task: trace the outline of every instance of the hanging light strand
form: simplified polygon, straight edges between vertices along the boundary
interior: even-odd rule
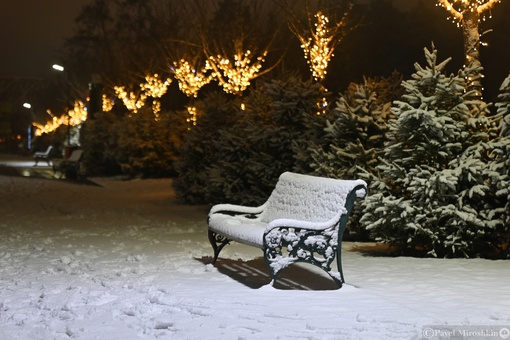
[[[453,22],[457,27],[461,27],[463,24],[463,12],[477,12],[480,17],[479,21],[485,21],[487,17],[487,13],[489,20],[492,16],[492,8],[502,0],[437,0],[436,6],[443,7],[449,14],[448,20]]]

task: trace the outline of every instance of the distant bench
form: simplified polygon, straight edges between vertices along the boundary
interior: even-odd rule
[[[35,160],[35,162],[34,166],[37,166],[39,161],[44,160],[48,165],[49,166],[52,158],[52,154],[53,146],[49,145],[45,152],[39,151],[40,152],[35,152],[33,156]]]
[[[326,271],[340,287],[345,283],[341,263],[341,242],[348,217],[353,207],[355,199],[365,197],[368,185],[362,180],[338,180],[286,172],[280,176],[275,188],[266,202],[258,207],[250,207],[228,204],[219,204],[212,207],[208,217],[208,236],[214,251],[213,264],[215,263],[221,250],[230,242],[234,241],[261,248],[272,279],[275,280],[279,272],[294,262],[305,262],[319,267]],[[338,272],[332,271],[330,266],[337,256]]]
[[[65,175],[67,179],[77,179],[81,175],[80,170],[80,163],[82,158],[83,150],[79,149],[75,149],[77,150],[72,151],[71,155],[66,159],[53,159],[53,171],[55,175],[58,173],[60,174],[60,178]]]

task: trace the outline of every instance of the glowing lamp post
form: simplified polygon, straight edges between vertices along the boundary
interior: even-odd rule
[[[66,72],[64,67],[58,64],[53,64],[52,67],[54,70],[65,73],[67,86],[67,98],[66,102],[67,106],[66,110],[67,114],[67,146],[70,146],[70,116],[69,111],[71,110],[72,106],[70,102],[71,101],[70,94],[70,86],[68,73]]]
[[[28,127],[27,134],[27,147],[30,151],[32,147],[32,146],[32,120]],[[33,121],[33,113],[32,106],[30,103],[26,102],[24,104],[23,102],[23,107],[29,110],[30,112],[30,117]]]

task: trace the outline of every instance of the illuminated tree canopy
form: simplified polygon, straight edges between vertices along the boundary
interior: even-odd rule
[[[334,50],[342,40],[356,25],[352,25],[350,20],[349,13],[352,8],[352,4],[349,4],[346,11],[341,15],[340,19],[335,20],[331,20],[327,13],[319,9],[313,17],[307,9],[307,27],[303,27],[304,25],[300,24],[298,19],[290,20],[290,28],[299,40],[313,76],[318,81],[322,81],[326,77],[328,64],[334,55]]]
[[[193,97],[196,98],[200,89],[211,81],[213,77],[208,73],[207,67],[195,67],[189,62],[182,58],[179,62],[173,62],[174,66],[172,69],[174,73],[174,77],[178,82],[180,90],[189,97]]]
[[[324,79],[326,75],[326,69],[334,51],[333,40],[334,36],[330,34],[328,26],[329,20],[326,16],[319,11],[315,16],[318,20],[315,24],[315,31],[311,33],[311,37],[306,38],[305,36],[297,35],[301,43],[301,47],[305,53],[305,57],[310,66],[311,71],[314,78],[319,81]]]
[[[152,105],[154,114],[157,119],[160,108],[160,102],[156,99],[162,97],[166,92],[168,87],[172,81],[170,78],[163,80],[159,79],[159,74],[145,76],[145,82],[139,84],[140,90],[138,91],[132,91],[128,90],[123,86],[114,86],[115,93],[118,98],[122,100],[127,109],[135,113],[144,106],[148,97],[154,98]]]
[[[249,50],[243,53],[240,49],[233,57],[233,61],[221,55],[215,56],[210,56],[208,66],[214,72],[214,76],[223,88],[225,92],[240,95],[250,84],[251,80],[257,77],[265,57],[267,54],[267,50],[257,57],[252,57],[252,52]]]

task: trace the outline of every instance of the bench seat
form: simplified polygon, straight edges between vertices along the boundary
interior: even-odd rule
[[[218,213],[211,216],[209,223],[210,229],[217,233],[224,235],[228,235],[228,237],[234,241],[236,241],[263,249],[263,237],[267,224],[263,222],[258,218],[251,218],[244,215],[237,215],[233,216],[225,214]],[[241,224],[243,228],[240,228]]]

